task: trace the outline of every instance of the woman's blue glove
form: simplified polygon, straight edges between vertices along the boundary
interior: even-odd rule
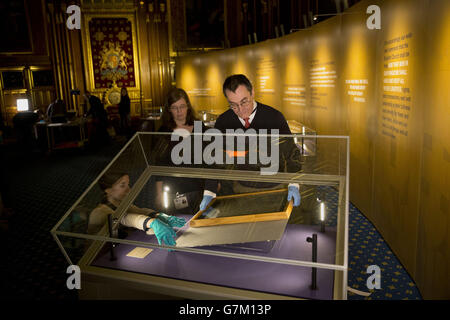
[[[204,195],[199,207],[200,210],[205,210],[205,209],[211,201],[213,198],[213,196],[209,195]]]
[[[295,186],[289,186],[288,189],[288,196],[287,200],[290,201],[293,197],[294,199],[293,206],[295,207],[300,205],[301,199],[300,192],[299,194],[299,189]]]
[[[176,227],[180,228],[184,226],[186,222],[187,221],[183,218],[181,218],[165,214],[166,213],[159,213],[156,218],[164,222],[170,226],[171,227]]]
[[[159,244],[166,243],[164,244],[176,246],[176,243],[174,239],[176,235],[175,231],[169,225],[162,221],[158,219],[154,219],[150,226],[154,231],[155,235],[157,238]]]

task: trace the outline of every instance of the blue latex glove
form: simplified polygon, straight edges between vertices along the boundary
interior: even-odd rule
[[[295,207],[299,206],[301,201],[301,197],[299,191],[299,189],[295,186],[289,186],[288,191],[288,196],[287,200],[290,201],[293,197],[294,199],[293,206]]]
[[[174,239],[176,235],[175,231],[169,225],[162,221],[158,219],[154,219],[150,226],[154,231],[155,235],[157,238],[159,244],[166,243],[164,244],[171,245],[176,245],[176,243]]]
[[[207,217],[210,212],[212,212],[213,208],[214,207],[209,207],[207,210],[203,211],[202,215],[203,217]]]
[[[213,198],[213,196],[209,195],[204,195],[199,207],[200,210],[205,210],[205,209],[211,201]]]
[[[186,222],[187,221],[183,218],[181,218],[165,214],[166,213],[159,213],[156,218],[164,222],[170,226],[171,227],[176,227],[180,228],[184,226]]]

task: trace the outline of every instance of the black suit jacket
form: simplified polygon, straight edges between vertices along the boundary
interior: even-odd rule
[[[250,125],[249,129],[253,128],[254,130],[267,129],[269,134],[271,129],[279,129],[279,134],[291,134],[289,127],[282,113],[279,111],[271,107],[258,102],[256,108],[255,115]],[[218,117],[215,123],[215,127],[224,133],[226,129],[245,129],[238,117],[231,109],[229,109]]]

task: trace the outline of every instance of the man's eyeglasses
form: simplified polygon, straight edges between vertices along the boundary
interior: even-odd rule
[[[239,107],[248,107],[250,105],[251,101],[250,99],[246,98],[244,98],[241,102],[237,104],[238,103],[230,103],[229,108],[236,111],[237,109],[238,111]]]
[[[173,106],[169,108],[172,111],[182,111],[186,109],[187,107],[187,105],[181,105],[177,107]]]

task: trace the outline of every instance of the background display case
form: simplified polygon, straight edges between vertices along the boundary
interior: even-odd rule
[[[77,264],[81,270],[80,298],[135,298],[242,299],[347,299],[348,245],[348,208],[349,138],[345,136],[302,136],[316,139],[316,151],[314,156],[303,156],[295,144],[296,135],[265,135],[219,134],[213,130],[205,133],[194,133],[185,138],[165,133],[138,132],[123,148],[54,227],[51,232],[69,264]],[[214,181],[220,185],[216,201],[209,206],[216,214],[208,217],[197,210],[180,213],[168,204],[173,202],[175,196],[168,191],[164,196],[166,207],[158,208],[156,189],[157,179],[175,184],[188,180],[202,183]],[[187,222],[183,227],[176,228],[176,246],[159,245],[154,233],[123,226],[123,220],[135,207],[153,209],[185,218]],[[119,205],[111,209],[96,228],[92,228],[92,213],[104,200],[104,194],[98,182],[113,174],[128,175],[130,186]],[[256,151],[249,147],[245,159],[226,158],[227,141],[256,142]],[[292,183],[299,184],[302,198],[300,206],[293,208],[292,201],[287,201],[287,186]],[[246,217],[238,222],[196,226],[194,221],[239,218]],[[260,217],[275,212],[284,214],[268,220]],[[257,161],[255,166],[250,160],[253,151]],[[276,167],[280,170],[269,171],[262,168]],[[302,166],[289,166],[289,160]],[[313,202],[309,190],[314,190]]]

